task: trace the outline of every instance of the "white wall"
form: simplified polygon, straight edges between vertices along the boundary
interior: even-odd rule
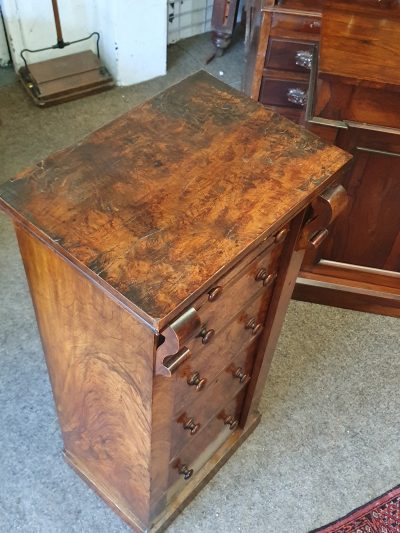
[[[168,44],[170,44],[197,34],[203,33],[211,30],[211,23],[212,11],[214,0],[168,0]]]
[[[4,67],[8,65],[10,60],[6,39],[4,28],[1,18],[0,19],[0,67]]]
[[[70,41],[84,37],[94,31],[100,31],[100,51],[103,62],[113,75],[118,85],[128,85],[146,80],[166,73],[167,9],[166,0],[59,0],[59,8],[64,40]],[[16,70],[23,65],[19,52],[24,48],[34,49],[50,46],[56,43],[56,35],[51,4],[51,0],[1,0],[14,63]],[[36,54],[27,54],[28,62],[36,62],[88,49],[95,51],[95,39],[70,46],[62,50],[57,49]]]

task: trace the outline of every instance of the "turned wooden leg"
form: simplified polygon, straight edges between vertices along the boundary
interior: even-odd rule
[[[239,1],[237,0],[215,0],[214,2],[212,18],[212,34],[211,38],[216,50],[216,55],[218,56],[222,55],[225,49],[230,45],[234,26],[236,19]]]

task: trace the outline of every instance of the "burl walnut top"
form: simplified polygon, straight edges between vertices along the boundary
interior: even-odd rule
[[[74,146],[55,153],[0,187],[0,206],[110,291],[154,327],[163,326],[178,306],[268,236],[304,206],[334,179],[334,174],[349,160],[349,156],[337,147],[328,145],[315,136],[222,83],[204,72],[198,72],[96,131]]]

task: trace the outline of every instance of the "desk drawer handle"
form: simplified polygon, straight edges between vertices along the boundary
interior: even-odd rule
[[[179,468],[179,474],[182,475],[183,475],[184,479],[187,480],[191,478],[193,474],[193,469],[189,469],[187,465],[185,464]]]
[[[207,330],[206,327],[203,327],[199,334],[199,335],[202,339],[202,344],[206,344],[210,342],[213,337],[214,337],[215,331],[216,330],[212,329]]]
[[[191,386],[195,386],[197,391],[201,390],[205,387],[207,380],[206,378],[201,378],[199,372],[196,371],[188,380],[187,383]]]
[[[222,293],[222,289],[223,290],[221,286],[218,286],[211,289],[208,294],[208,301],[212,302],[218,299]]]
[[[288,89],[287,94],[287,98],[288,102],[304,107],[306,105],[307,99],[307,92],[301,88],[295,87],[293,88]]]
[[[242,384],[248,381],[249,381],[250,378],[249,378],[248,374],[245,373],[242,367],[238,367],[235,372],[234,371],[233,377],[239,379],[239,382]]]
[[[274,273],[268,274],[267,270],[265,268],[261,268],[256,275],[255,280],[258,281],[262,281],[264,287],[268,286],[274,281],[276,277],[276,273]]]
[[[185,430],[189,430],[191,435],[193,435],[197,433],[200,428],[200,424],[196,424],[193,418],[189,418],[184,424],[183,426]]]
[[[224,424],[229,426],[229,428],[232,432],[233,431],[238,427],[239,421],[234,416],[230,415],[231,416],[227,416],[224,420]]]
[[[296,52],[295,57],[295,64],[298,66],[311,70],[312,64],[313,55],[312,52],[305,50],[300,50]]]
[[[254,336],[260,333],[260,332],[263,328],[263,326],[261,323],[257,323],[257,322],[256,318],[251,318],[247,323],[245,327],[245,329],[251,329],[252,331],[252,335],[254,335]]]

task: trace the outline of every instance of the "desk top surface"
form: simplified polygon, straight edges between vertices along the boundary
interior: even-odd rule
[[[300,210],[334,179],[334,175],[351,157],[335,146],[328,145],[315,136],[286,119],[268,110],[204,72],[198,72],[93,133],[77,144],[54,154],[0,187],[0,207],[105,287],[157,329],[164,325],[175,309],[254,247]]]

